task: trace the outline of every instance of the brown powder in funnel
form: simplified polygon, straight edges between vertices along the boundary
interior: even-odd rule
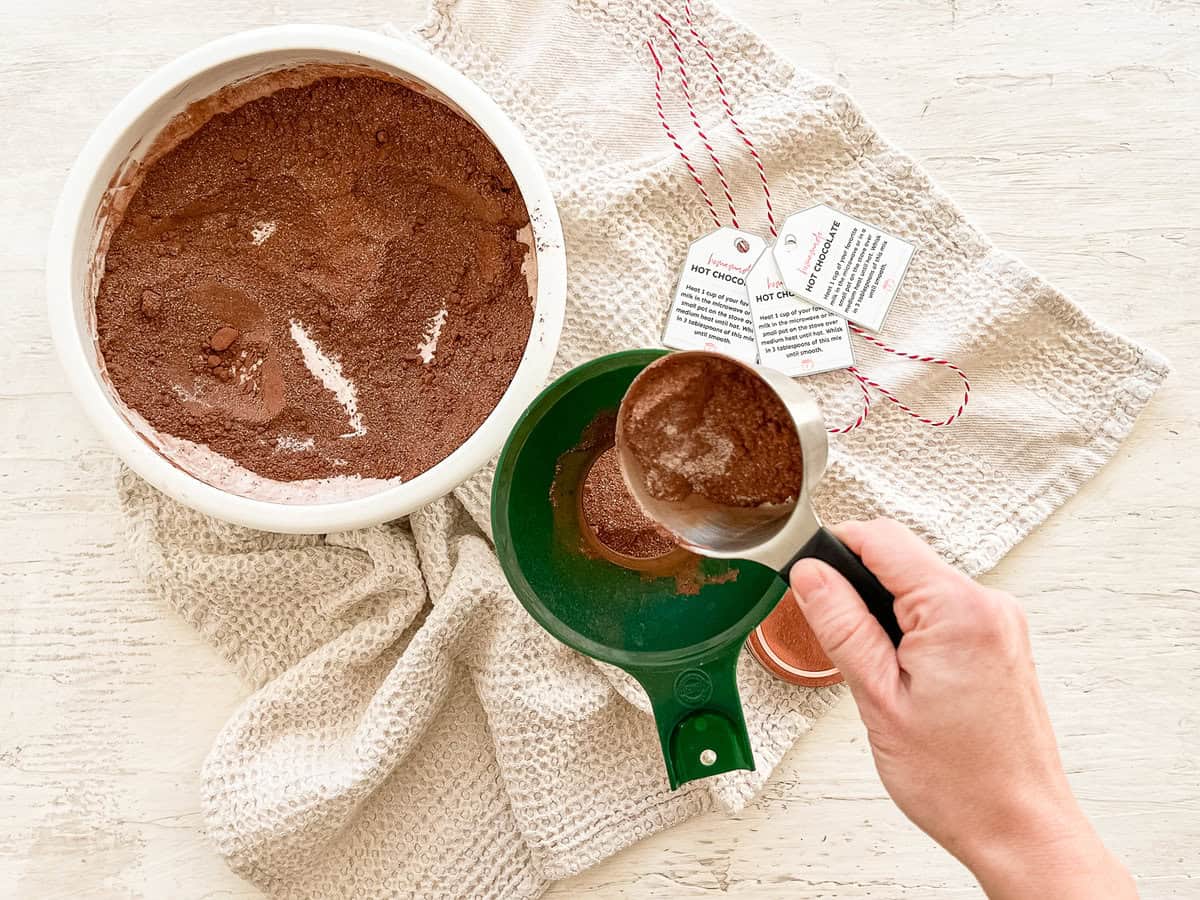
[[[644,582],[666,577],[672,579],[680,596],[697,596],[705,586],[737,581],[739,571],[725,563],[707,563],[698,556],[685,550],[640,511],[625,485],[613,443],[617,416],[614,410],[601,410],[584,430],[578,443],[558,456],[550,492],[556,528],[563,536],[571,536],[569,550],[639,573]]]
[[[320,78],[302,86],[286,87],[213,117],[150,165],[112,236],[96,304],[98,338],[108,375],[120,397],[157,431],[205,445],[261,476],[284,481],[344,475],[410,479],[443,459],[463,443],[494,409],[515,373],[530,333],[533,311],[523,267],[528,247],[517,237],[530,220],[514,179],[498,151],[476,127],[448,108],[392,80],[357,76]],[[296,84],[295,72],[283,72],[280,84]]]
[[[624,483],[615,448],[609,448],[593,462],[584,481],[582,492],[583,517],[597,538],[604,546],[621,555],[641,559],[657,558],[670,552],[678,545],[643,514]]]
[[[695,493],[721,505],[745,507],[784,502],[798,496],[802,483],[802,454],[794,422],[779,396],[761,379],[736,362],[716,355],[671,359],[647,369],[625,397],[621,408],[623,438],[642,467],[647,491],[658,499],[677,501]]]

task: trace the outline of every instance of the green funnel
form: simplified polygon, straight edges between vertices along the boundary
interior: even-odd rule
[[[786,589],[773,570],[749,561],[701,561],[713,576],[736,568],[737,580],[702,584],[698,595],[680,596],[674,578],[652,578],[582,552],[581,528],[575,517],[558,514],[551,498],[559,458],[579,445],[586,429],[603,411],[615,412],[631,382],[644,367],[665,353],[660,350],[633,350],[602,357],[575,368],[547,387],[521,416],[499,458],[492,498],[492,519],[497,553],[513,591],[532,616],[550,633],[575,650],[626,670],[644,686],[654,711],[671,787],[734,769],[755,769],[736,684],[736,663],[747,636],[774,607]],[[558,500],[573,501],[572,486]]]

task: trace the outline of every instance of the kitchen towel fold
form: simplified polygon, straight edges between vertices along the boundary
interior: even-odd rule
[[[759,771],[727,774],[669,792],[645,696],[629,680],[572,652],[541,631],[511,595],[489,541],[490,469],[406,520],[353,532],[315,536],[272,535],[216,522],[177,505],[126,472],[119,484],[133,554],[147,582],[235,665],[253,691],[219,735],[203,770],[204,802],[210,836],[234,869],[272,894],[287,897],[531,897],[636,840],[708,809],[736,809],[751,798],[789,747],[838,696],[838,688],[804,689],[776,682],[744,657],[739,678]],[[952,358],[970,374],[974,393],[966,416],[951,428],[927,429],[887,403],[876,403],[866,426],[834,440],[816,505],[830,520],[888,514],[917,528],[944,556],[973,575],[985,571],[1110,458],[1167,371],[1162,358],[1099,326],[1048,284],[991,245],[908,158],[882,140],[840,90],[793,67],[708,3],[695,3],[700,29],[719,54],[740,122],[755,140],[783,214],[824,201],[919,246],[882,336],[899,346]],[[655,114],[647,37],[663,35],[653,10],[634,0],[513,0],[500,18],[486,0],[439,0],[410,36],[482,85],[522,128],[546,169],[563,221],[569,268],[568,312],[556,372],[608,351],[657,344],[673,283],[688,243],[713,227]],[[756,172],[707,78],[692,77],[699,116],[725,164],[745,228],[764,224]],[[858,342],[859,365],[921,410],[953,408],[958,384],[941,370],[897,361]],[[845,371],[809,378],[831,423],[853,417],[859,392]],[[706,159],[683,109],[668,103],[667,113],[696,161]],[[703,56],[691,45],[693,73],[705,72]]]

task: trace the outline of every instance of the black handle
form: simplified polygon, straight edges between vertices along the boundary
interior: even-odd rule
[[[844,576],[861,596],[868,610],[879,622],[894,645],[899,645],[902,635],[893,607],[894,597],[865,566],[860,558],[827,529],[821,526],[813,536],[796,554],[781,571],[785,581],[793,564],[802,558],[815,558],[827,563]]]

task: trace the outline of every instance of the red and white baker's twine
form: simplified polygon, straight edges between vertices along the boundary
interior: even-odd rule
[[[945,367],[956,374],[963,384],[963,395],[957,409],[945,419],[935,420],[922,415],[904,403],[885,387],[867,376],[855,365],[846,369],[856,380],[863,394],[863,407],[857,418],[846,426],[826,429],[832,434],[845,434],[865,423],[870,410],[871,398],[868,388],[874,388],[886,399],[915,420],[931,427],[946,427],[963,415],[970,399],[970,382],[965,372],[955,364],[943,358],[911,353],[894,348],[858,326],[849,324],[850,330],[865,341],[890,354],[913,361]],[[764,194],[769,231],[772,237],[778,237],[769,185],[762,159],[749,136],[736,119],[725,83],[714,54],[695,26],[690,1],[685,0],[686,20],[692,37],[705,54],[713,74],[724,111],[731,125],[742,140],[755,164]],[[657,16],[667,29],[677,58],[681,88],[689,114],[698,135],[709,155],[722,186],[734,228],[739,228],[736,211],[727,179],[712,145],[701,124],[693,102],[683,50],[674,26],[666,16],[658,12]],[[713,220],[720,227],[720,218],[700,175],[668,124],[662,99],[661,82],[664,69],[652,42],[648,40],[647,45],[655,65],[655,100],[659,119],[670,141],[679,153],[698,188]]]
[[[851,330],[864,340],[891,354],[913,361],[941,366],[953,371],[963,383],[963,396],[956,410],[945,419],[935,420],[922,416],[898,399],[891,391],[864,375],[855,367],[848,368],[860,382],[860,386],[864,384],[874,388],[888,400],[917,421],[932,427],[941,427],[949,425],[962,416],[969,402],[970,396],[970,383],[967,375],[961,368],[948,360],[942,358],[910,353],[891,347],[873,335],[856,326],[850,325]]]
[[[745,145],[756,166],[765,198],[766,215],[772,237],[777,237],[777,232],[773,211],[772,200],[763,162],[755,146],[734,115],[725,84],[714,55],[695,27],[690,0],[685,3],[686,20],[691,34],[704,53],[711,67],[724,110],[730,123]]]
[[[677,32],[669,19],[660,13],[656,15],[666,27],[676,55],[678,66],[680,85],[691,120],[701,141],[706,149],[716,171],[730,212],[730,218],[734,228],[739,228],[735,207],[727,179],[716,153],[703,128],[693,103],[685,60]]]
[[[661,84],[663,72],[663,66],[654,48],[652,41],[647,40],[646,45],[656,66],[655,77],[655,100],[658,115],[663,128],[669,140],[679,153],[687,169],[698,188],[712,218],[716,225],[720,227],[720,219],[710,196],[700,176],[688,155],[668,124],[665,114],[662,98]]]

